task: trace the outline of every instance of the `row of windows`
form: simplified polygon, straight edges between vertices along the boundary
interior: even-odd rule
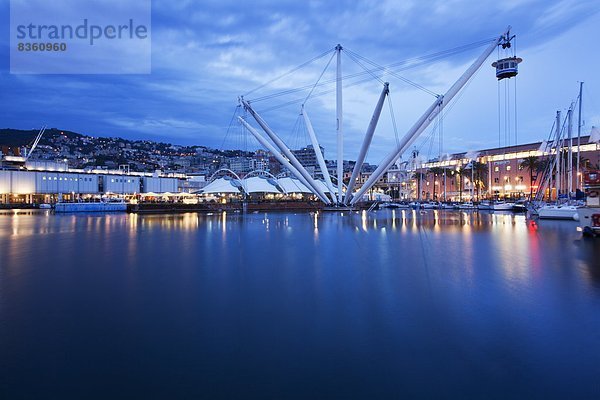
[[[523,176],[518,176],[520,177],[515,178],[515,182],[518,183],[523,183],[524,179]],[[511,180],[507,177],[505,177],[504,180],[505,183],[509,182]],[[494,183],[499,183],[499,178],[494,178]]]
[[[116,179],[111,179],[111,182],[114,183],[133,183],[133,179],[128,179],[118,178]]]
[[[510,165],[507,165],[505,169],[507,170],[505,171],[510,171],[512,169]],[[495,168],[494,166],[494,171],[497,172],[499,172],[499,168],[497,165]],[[519,165],[518,168],[518,170],[523,170],[523,166]]]
[[[92,178],[86,178],[88,177],[80,178],[70,178],[64,177],[66,178],[60,177],[57,178],[56,176],[52,177],[51,176],[47,177],[46,176],[42,176],[42,180],[67,181],[75,181],[75,182],[79,181],[83,181],[92,182]]]
[[[498,69],[502,69],[515,68],[517,67],[517,63],[513,61],[511,61],[509,62],[499,63],[497,66]]]

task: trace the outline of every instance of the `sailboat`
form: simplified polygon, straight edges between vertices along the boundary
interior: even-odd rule
[[[557,200],[556,204],[551,204],[543,205],[537,209],[537,214],[540,219],[548,219],[579,220],[579,209],[583,206],[576,201],[571,199],[571,195],[573,192],[573,173],[572,169],[573,163],[572,115],[573,114],[574,104],[572,104],[568,111],[565,123],[567,124],[567,136],[565,145],[565,138],[561,134],[561,124],[560,111],[557,112],[556,121],[556,154],[549,166],[546,172],[548,176],[547,181],[551,179],[552,173],[555,166],[557,171],[556,176],[556,188]],[[581,106],[582,84],[580,84],[579,103],[580,112],[579,117],[578,138],[580,134],[581,122]],[[565,164],[565,157],[561,154],[566,145],[568,151]],[[566,184],[566,193],[562,193],[563,183]],[[579,147],[578,149],[578,158],[579,156]]]
[[[492,209],[495,211],[512,211],[516,203],[512,202],[498,201],[492,204]]]
[[[573,220],[577,221],[579,218],[578,209],[579,211],[580,206],[564,204],[560,204],[556,205],[546,205],[542,207],[538,210],[538,217],[541,219],[554,219]]]

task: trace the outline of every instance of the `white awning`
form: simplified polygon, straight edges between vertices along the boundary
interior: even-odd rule
[[[238,180],[227,177],[222,177],[215,180],[211,182],[198,192],[199,193],[215,194],[216,193],[240,193],[240,188],[241,184]]]
[[[274,180],[260,176],[255,176],[242,180],[243,187],[246,193],[281,193],[281,191],[277,188],[276,183]]]
[[[313,192],[298,180],[289,177],[286,177],[278,179],[278,183],[281,188],[287,193],[311,193]]]

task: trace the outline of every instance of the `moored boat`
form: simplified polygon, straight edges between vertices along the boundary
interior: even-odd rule
[[[103,199],[102,201],[94,202],[57,202],[53,210],[57,213],[88,212],[123,212],[127,210],[127,203],[122,199]]]
[[[458,209],[464,210],[465,209],[474,209],[475,207],[473,203],[471,202],[463,202],[458,204]]]
[[[429,201],[431,202],[426,202],[421,204],[421,208],[426,209],[436,209],[440,208],[440,203],[433,201]]]
[[[581,207],[573,205],[546,205],[538,209],[538,217],[541,219],[550,219],[573,220],[579,220],[579,216],[578,211]]]
[[[481,210],[492,210],[493,208],[493,204],[491,201],[487,200],[482,200],[477,206],[478,209]]]
[[[523,200],[521,200],[514,203],[512,209],[513,212],[527,212],[527,203]]]
[[[584,173],[584,188],[586,196],[586,206],[578,208],[579,224],[584,236],[595,236],[600,234],[600,172],[596,171],[592,171]]]
[[[515,204],[516,203],[509,202],[499,201],[501,202],[496,202],[492,205],[492,209],[495,211],[512,211]]]

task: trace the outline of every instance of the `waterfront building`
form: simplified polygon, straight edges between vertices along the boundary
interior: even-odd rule
[[[541,184],[542,174],[538,168],[530,171],[525,162],[528,157],[536,157],[541,163],[554,157],[556,151],[551,142],[544,151],[543,141],[528,144],[486,149],[472,152],[451,154],[443,160],[432,160],[417,167],[413,172],[412,186],[414,190],[411,197],[420,198],[426,200],[470,201],[491,198],[503,198],[512,199],[525,198],[536,194]],[[588,143],[589,136],[582,136],[579,148],[577,144],[577,138],[574,138],[572,147],[574,164],[572,168],[574,187],[579,187],[585,168],[596,166],[600,163],[600,145],[596,143]],[[548,198],[555,199],[557,195],[555,186],[551,186],[544,195]],[[575,162],[580,155],[580,173],[577,177]],[[472,174],[471,167],[473,162],[477,163]],[[568,149],[562,148],[565,154]]]
[[[82,198],[106,195],[133,195],[150,192],[161,193],[178,191],[178,183],[184,176],[171,176],[155,173],[131,172],[123,169],[119,170],[93,169],[69,169],[60,164],[55,168],[49,163],[36,163],[32,165],[28,163],[20,169],[0,169],[0,204],[15,203],[31,204],[36,203],[51,203],[61,200],[74,200]]]

